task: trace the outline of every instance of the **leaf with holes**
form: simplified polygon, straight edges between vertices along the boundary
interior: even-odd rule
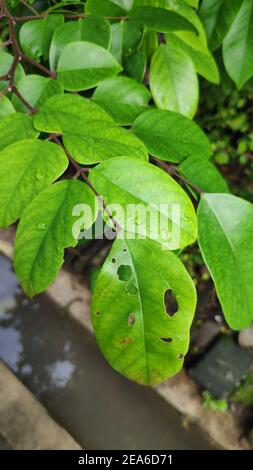
[[[144,142],[150,154],[163,160],[174,162],[180,162],[187,158],[192,156],[201,158],[205,160],[209,159],[212,153],[210,142],[204,133],[197,124],[184,116],[174,112],[159,110],[151,110],[144,113],[135,120],[131,131]]]
[[[68,166],[68,160],[63,150],[57,145],[50,142],[38,140],[23,140],[9,146],[0,152],[0,227],[6,227],[20,218],[22,213],[26,207],[35,196],[61,176]]]
[[[236,330],[247,328],[253,320],[253,205],[245,200],[231,195],[221,194],[203,194],[198,210],[199,232],[199,242],[202,254],[206,264],[213,278],[218,296],[226,319],[230,327]]]
[[[82,41],[93,43],[108,49],[111,41],[111,29],[109,21],[102,17],[91,16],[79,21],[70,21],[58,27],[55,32],[50,47],[49,60],[51,69],[56,70],[59,58],[65,46],[71,42]]]
[[[64,88],[69,91],[79,91],[93,88],[106,79],[117,75],[122,69],[119,63],[115,59],[112,54],[102,47],[88,42],[80,41],[76,42],[73,42],[65,46],[61,54],[60,55],[57,67],[59,81],[63,84]]]
[[[36,139],[39,134],[37,130],[33,126],[32,120],[31,116],[19,113],[13,113],[0,120],[0,151],[9,145],[18,141],[26,139],[30,139],[32,138]]]
[[[92,192],[84,183],[77,180],[65,180],[54,184],[37,195],[29,205],[24,212],[18,227],[15,243],[14,252],[14,260],[15,270],[22,286],[27,295],[31,297],[45,290],[53,281],[63,263],[64,249],[67,247],[74,247],[78,242],[78,240],[73,232],[73,225],[76,221],[75,211],[75,207],[81,204],[87,204],[84,209],[83,228],[88,229],[93,223],[97,215],[97,207],[96,201]],[[93,210],[87,210],[88,206]]]
[[[128,155],[143,159],[147,159],[147,151],[143,143],[136,137],[127,130],[120,128],[104,110],[91,101],[79,96],[69,95],[55,96],[50,99],[42,106],[40,111],[35,115],[34,120],[35,127],[44,132],[63,134],[63,141],[66,147],[76,161],[83,164],[93,164],[112,157]]]
[[[147,110],[147,106],[151,96],[150,93],[146,87],[127,77],[122,76],[107,80],[100,85],[93,94],[93,101],[94,101],[103,108],[114,118],[116,122],[122,125],[126,125],[130,124],[142,113]]]
[[[152,95],[157,107],[160,109],[175,111],[192,118],[197,110],[199,92],[197,75],[195,71],[193,63],[189,56],[182,51],[169,46],[161,44],[153,56],[150,69],[150,86]]]
[[[97,342],[110,365],[122,374],[132,380],[145,385],[157,384],[173,376],[182,368],[184,356],[187,352],[189,344],[189,334],[196,304],[196,294],[193,282],[180,260],[171,252],[162,250],[156,242],[149,240],[141,240],[117,239],[95,283],[92,302],[92,321]],[[173,310],[170,305],[165,306],[166,296],[172,291],[177,303],[177,311]]]
[[[167,174],[162,170],[147,162],[131,157],[112,158],[104,162],[91,171],[90,180],[100,195],[104,197],[107,205],[116,213],[115,217],[121,227],[135,236],[152,238],[165,247],[172,250],[188,245],[196,240],[197,234],[197,228],[195,212],[191,201],[181,187]]]

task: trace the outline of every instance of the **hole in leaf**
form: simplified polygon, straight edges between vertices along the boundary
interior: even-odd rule
[[[171,317],[172,317],[177,313],[178,309],[178,304],[176,299],[171,289],[167,289],[164,295],[164,302],[166,309],[167,314]]]
[[[177,357],[177,359],[182,360],[184,357],[184,355],[182,354],[178,354]]]
[[[127,251],[126,247],[124,250],[123,248],[123,252],[127,252]]]
[[[120,344],[127,345],[132,343],[132,339],[128,338],[123,338],[120,340]]]
[[[112,260],[112,263],[116,264],[114,263],[116,263],[116,259],[114,257]]]
[[[171,338],[160,338],[160,340],[166,343],[170,343],[174,340]]]
[[[133,326],[135,324],[136,318],[134,313],[130,313],[128,319],[128,324],[129,326]]]
[[[128,282],[132,275],[132,270],[130,266],[128,265],[121,265],[118,269],[117,273],[120,281],[127,282]]]
[[[117,273],[118,275],[119,280],[126,283],[125,288],[128,294],[133,295],[137,295],[137,288],[135,284],[135,280],[133,275],[132,268],[128,265],[121,265],[118,269]]]

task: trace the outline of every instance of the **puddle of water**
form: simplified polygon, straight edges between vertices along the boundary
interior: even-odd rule
[[[211,449],[211,446],[201,431],[192,424],[188,430],[183,428],[181,416],[152,390],[130,382],[112,370],[105,361],[91,335],[74,323],[45,296],[40,296],[34,301],[29,301],[21,291],[9,261],[0,255],[0,356],[31,391],[46,407],[55,420],[67,429],[84,449],[127,449],[131,450],[146,449]]]

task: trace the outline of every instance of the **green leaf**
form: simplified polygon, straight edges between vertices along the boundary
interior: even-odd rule
[[[12,55],[4,51],[0,51],[0,76],[5,76],[9,71],[13,62],[14,58]],[[21,64],[18,64],[15,74],[15,85],[25,74],[25,73]],[[8,84],[8,81],[0,81],[0,91],[6,88]]]
[[[77,91],[86,90],[95,87],[104,80],[118,74],[122,69],[121,67],[112,55],[106,49],[94,44],[80,41],[68,44],[63,50],[59,58],[58,67],[58,78],[66,90],[71,91]]]
[[[226,320],[231,328],[236,330],[247,328],[253,320],[253,272],[252,268],[253,262],[253,205],[242,199],[231,195],[219,194],[204,194],[201,199],[198,211],[199,231],[199,242],[202,255],[214,281],[216,289]]]
[[[159,45],[158,39],[158,35],[155,31],[149,30],[148,30],[144,32],[143,39],[141,46],[141,50],[146,54],[148,63],[150,63],[153,55],[156,50],[158,49]]]
[[[76,161],[83,164],[92,164],[112,157],[130,155],[140,158],[147,159],[147,150],[142,142],[128,131],[117,126],[111,117],[104,110],[94,103],[82,97],[74,95],[66,95],[62,96],[54,96],[48,100],[34,117],[34,126],[44,132],[63,134],[63,141],[66,147]]]
[[[37,196],[28,206],[24,212],[18,227],[15,244],[14,255],[14,260],[15,270],[22,287],[28,296],[31,297],[45,290],[53,281],[63,263],[64,249],[67,247],[74,247],[78,242],[72,232],[73,225],[76,219],[72,214],[74,207],[79,204],[87,204],[92,208],[93,212],[92,221],[89,216],[85,217],[84,227],[88,229],[96,218],[97,212],[95,208],[95,199],[93,194],[86,184],[77,180],[65,180],[54,184],[37,195]]]
[[[169,45],[171,45],[184,51],[193,61],[196,71],[205,78],[213,83],[218,84],[219,82],[219,70],[213,57],[208,48],[206,34],[204,28],[195,11],[187,5],[179,3],[180,4],[169,3],[169,6],[176,12],[181,15],[193,24],[198,31],[198,35],[191,32],[176,32],[166,35],[166,39]]]
[[[244,0],[240,9],[224,41],[223,48],[223,56],[226,69],[229,75],[235,83],[240,90],[246,82],[253,76],[253,62],[252,58],[253,54],[253,0]]]
[[[104,197],[107,205],[115,205],[116,214],[115,218],[121,227],[126,231],[153,239],[167,248],[172,250],[189,245],[196,240],[197,231],[195,211],[189,198],[179,185],[167,173],[147,162],[131,157],[112,158],[104,162],[91,171],[90,180],[100,195]],[[133,204],[142,204],[140,213],[133,208]],[[146,215],[146,210],[150,210],[151,220]],[[173,215],[173,209],[179,212]]]
[[[31,138],[36,139],[39,134],[33,126],[32,120],[31,116],[19,113],[16,113],[9,115],[4,118],[0,120],[0,151],[6,147],[18,141]]]
[[[56,94],[63,94],[63,87],[58,81],[38,75],[27,75],[18,82],[17,86],[18,90],[25,99],[31,106],[36,108],[44,103],[47,99]],[[17,111],[23,112],[27,111],[25,105],[21,102],[19,98],[14,95],[12,98],[12,102],[14,105]]]
[[[93,95],[93,100],[110,114],[118,124],[125,125],[131,124],[136,118],[138,116],[145,111],[151,96],[147,88],[143,85],[127,77],[120,76],[115,78],[109,79],[102,83],[95,91]]]
[[[152,59],[150,70],[150,87],[153,98],[158,108],[178,112],[190,118],[192,118],[196,112],[198,103],[199,92],[198,79],[191,59],[183,52],[167,45],[161,45],[155,53]]]
[[[92,302],[92,321],[97,342],[110,365],[119,372],[134,381],[146,385],[157,384],[173,376],[182,368],[184,356],[187,352],[189,344],[189,333],[192,322],[196,304],[196,295],[193,283],[188,273],[179,259],[172,253],[168,251],[162,251],[158,244],[150,240],[118,240],[114,242],[113,247],[96,281]],[[166,311],[164,298],[167,291],[172,291],[179,308],[175,314]]]
[[[187,158],[192,156],[204,159],[209,159],[212,153],[210,142],[204,133],[197,124],[184,116],[174,112],[158,110],[151,110],[144,113],[135,120],[132,129],[133,133],[142,140],[148,149],[149,153],[154,156],[166,161],[176,162],[180,162]]]
[[[130,54],[125,57],[124,66],[125,71],[128,75],[134,79],[139,82],[142,82],[144,78],[146,69],[146,54],[142,51],[139,51],[139,50],[135,52]]]
[[[5,117],[10,114],[15,113],[15,109],[9,99],[5,96],[0,96],[0,119],[1,119]]]
[[[19,35],[20,44],[25,54],[34,59],[38,61],[42,55],[47,61],[49,54],[49,49],[50,43],[54,33],[55,29],[59,26],[64,23],[64,16],[60,14],[52,14],[54,15],[49,15],[42,19],[34,21],[28,21],[23,24],[20,30]]]
[[[209,193],[230,193],[227,183],[217,169],[211,162],[193,156],[188,158],[179,165],[178,170],[182,176],[190,181],[204,192]]]
[[[127,56],[131,55],[132,53],[136,53],[138,47],[142,39],[143,34],[141,30],[137,28],[133,22],[129,21],[121,21],[113,24],[111,28],[112,32],[112,38],[111,42],[110,51],[117,61],[121,64],[126,54]]]
[[[127,11],[131,9],[133,5],[134,1],[135,0],[111,0],[112,2],[113,3],[117,5],[123,9]]]
[[[201,4],[199,12],[201,20],[202,20],[206,31],[210,48],[213,51],[217,50],[222,43],[234,20],[242,4],[243,0],[203,0]]]
[[[219,71],[216,63],[212,55],[208,50],[203,51],[195,48],[189,43],[173,34],[166,34],[166,40],[169,45],[174,47],[175,49],[179,48],[184,52],[191,58],[195,68],[196,72],[198,73],[212,83],[219,84],[220,80]]]
[[[113,16],[117,17],[125,15],[125,10],[115,3],[109,0],[87,0],[87,1],[85,5],[85,11],[88,13],[96,15],[107,16]]]
[[[165,33],[175,31],[192,31],[197,33],[195,26],[186,19],[179,15],[175,12],[166,10],[162,8],[156,8],[143,6],[132,10],[129,15],[132,21],[134,20],[138,25],[146,27],[150,29],[158,32]]]
[[[111,28],[112,36],[111,34],[111,39],[110,52],[119,64],[121,64],[122,60],[123,46],[123,33],[124,23],[125,22],[121,21],[113,24]]]
[[[46,187],[48,186],[61,176],[68,167],[68,160],[63,150],[57,145],[50,142],[38,140],[23,140],[9,146],[0,152],[0,226],[4,228],[19,219],[23,211],[34,197]]]
[[[91,16],[82,20],[76,21],[71,21],[60,26],[56,30],[52,39],[49,55],[50,68],[56,71],[58,60],[63,49],[66,45],[72,42],[81,41],[91,42],[108,49],[111,41],[111,30],[109,21],[104,18]]]

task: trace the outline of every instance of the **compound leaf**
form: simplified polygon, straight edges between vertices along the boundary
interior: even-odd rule
[[[55,96],[51,98],[44,104],[39,112],[35,115],[34,120],[35,127],[44,132],[63,134],[63,140],[66,147],[71,154],[79,163],[88,164],[92,164],[116,156],[131,155],[141,158],[147,159],[147,151],[144,145],[138,138],[131,134],[128,130],[118,127],[111,117],[104,110],[94,103],[82,97],[74,95],[65,95],[63,96]]]

